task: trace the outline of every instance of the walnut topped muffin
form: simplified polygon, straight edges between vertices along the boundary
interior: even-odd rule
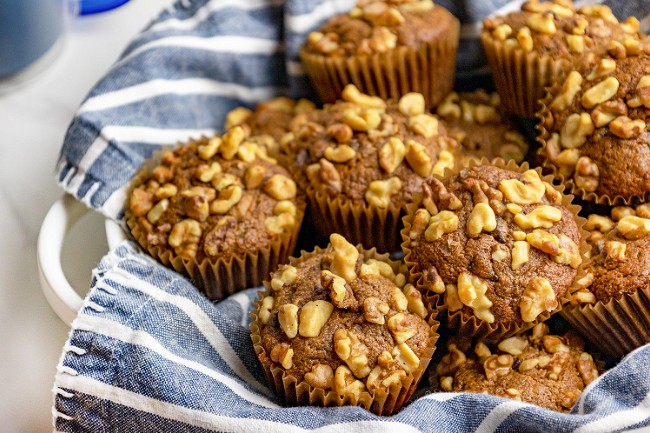
[[[396,99],[410,92],[423,93],[427,108],[435,107],[452,88],[455,75],[456,53],[459,39],[460,23],[449,11],[429,0],[359,0],[350,12],[333,16],[316,31],[310,33],[300,51],[300,58],[322,102],[329,103],[339,99],[346,84],[353,84],[365,93],[386,99],[391,98]]]
[[[646,119],[646,112],[650,104],[650,56],[638,51],[637,47],[628,51],[624,58],[605,58],[586,61],[569,73],[563,82],[559,82],[552,88],[544,102],[545,107],[540,114],[540,139],[543,145],[542,154],[545,158],[545,165],[553,170],[558,178],[563,181],[573,193],[586,200],[609,204],[628,204],[634,201],[645,201],[650,191],[650,166],[649,129]]]
[[[579,289],[571,294],[571,302],[562,313],[576,328],[607,354],[620,357],[637,347],[650,342],[650,205],[644,204],[635,208],[619,206],[612,209],[610,218],[598,215],[590,215],[585,227],[591,231],[589,241],[592,245],[592,258],[587,267],[587,274],[579,280]]]
[[[485,393],[535,404],[555,411],[568,412],[578,399],[584,389],[599,376],[599,370],[591,354],[586,352],[582,339],[574,332],[570,331],[563,335],[550,335],[547,324],[539,323],[530,331],[495,342],[483,340],[452,339],[447,346],[447,353],[436,367],[435,374],[432,378],[432,388],[437,391]]]
[[[389,414],[398,410],[414,390],[434,351],[437,324],[424,306],[420,293],[407,281],[401,265],[371,251],[355,248],[340,235],[332,234],[328,248],[305,254],[275,271],[256,305],[251,328],[254,346],[271,386],[289,404],[314,404],[327,406],[349,404],[360,405],[379,414]]]
[[[545,2],[533,0],[523,3],[521,11],[483,20],[482,41],[490,64],[494,73],[495,84],[507,110],[517,115],[532,118],[540,107],[537,101],[544,96],[544,88],[551,83],[552,79],[563,74],[586,54],[598,56],[617,56],[628,47],[636,48],[644,36],[640,33],[638,19],[631,17],[620,23],[607,5],[585,6],[576,10],[571,0],[556,0]]]
[[[291,142],[285,143],[285,151],[295,155],[293,171],[298,182],[305,190],[319,230],[327,235],[337,231],[353,242],[382,251],[392,252],[399,249],[400,217],[407,202],[420,191],[421,184],[431,174],[443,174],[445,169],[454,167],[457,142],[448,136],[442,121],[425,111],[424,100],[421,94],[410,93],[395,101],[387,101],[361,93],[352,85],[348,85],[343,93],[343,100],[326,105],[312,117],[316,120],[305,123]]]
[[[482,89],[471,92],[450,92],[436,109],[436,114],[442,118],[446,123],[449,134],[462,145],[461,160],[466,160],[472,158],[479,160],[484,157],[490,160],[500,157],[506,161],[513,160],[518,163],[522,163],[528,150],[528,144],[523,136],[519,131],[514,119],[505,112],[498,93],[489,93]]]
[[[247,139],[255,140],[266,147],[270,157],[277,158],[280,154],[280,142],[300,125],[315,108],[315,103],[305,99],[294,100],[286,97],[278,97],[257,103],[253,110],[243,107],[238,107],[232,110],[227,114],[224,129],[228,130],[239,125],[243,130]]]
[[[266,148],[250,140],[244,140],[244,132],[241,127],[235,127],[223,135],[200,139],[162,152],[159,158],[155,157],[139,172],[132,184],[128,195],[127,224],[138,243],[154,257],[187,276],[210,298],[218,299],[237,290],[258,285],[278,263],[283,263],[292,251],[304,212],[305,203],[290,174],[266,154]]]
[[[423,186],[422,200],[413,205],[402,232],[406,262],[417,285],[428,301],[447,314],[451,328],[460,328],[458,333],[495,338],[511,335],[548,318],[550,314],[559,311],[582,263],[581,238],[575,212],[569,200],[533,169],[523,170],[513,164],[508,168],[492,165],[480,165],[465,169],[443,180],[431,178]]]

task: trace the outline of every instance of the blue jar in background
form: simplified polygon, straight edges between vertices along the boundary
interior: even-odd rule
[[[0,80],[8,78],[17,74],[33,65],[53,49],[64,33],[64,0],[0,0]]]

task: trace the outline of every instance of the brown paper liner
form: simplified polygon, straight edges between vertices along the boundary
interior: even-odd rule
[[[127,211],[126,223],[130,230],[132,236],[142,248],[165,266],[170,267],[190,280],[209,300],[220,300],[232,294],[250,287],[258,287],[278,265],[283,264],[294,251],[305,210],[306,204],[302,193],[298,191],[296,207],[297,211],[294,225],[291,231],[286,231],[272,239],[267,247],[225,257],[213,258],[206,258],[200,262],[179,257],[173,251],[150,244],[147,239],[147,233],[141,230],[136,218]],[[150,171],[160,160],[163,149],[154,154],[136,174],[131,182],[127,192],[127,198],[133,189],[144,182]]]
[[[322,103],[332,103],[339,99],[345,85],[352,83],[363,93],[380,97],[384,99],[396,99],[409,92],[423,93],[427,108],[435,107],[453,88],[455,76],[456,56],[459,38],[460,24],[456,18],[450,29],[438,39],[413,46],[400,46],[388,52],[367,56],[329,57],[307,52],[303,47],[299,54],[305,69]]]
[[[314,223],[321,234],[328,236],[333,233],[338,233],[345,237],[351,244],[361,244],[366,248],[375,248],[379,251],[392,253],[400,250],[400,230],[402,226],[402,218],[405,212],[401,207],[391,206],[384,208],[370,206],[363,202],[358,203],[341,196],[330,197],[313,186],[309,185],[305,192]]]
[[[625,197],[620,195],[613,196],[591,192],[577,186],[574,182],[572,177],[566,177],[558,171],[558,166],[548,159],[546,148],[546,144],[552,133],[544,127],[546,119],[553,114],[550,111],[549,107],[553,100],[560,90],[564,82],[561,76],[552,81],[545,91],[544,97],[540,101],[539,109],[535,116],[538,120],[534,128],[539,132],[536,139],[540,146],[537,153],[542,165],[544,171],[550,174],[554,177],[556,184],[561,184],[565,186],[569,192],[579,199],[584,201],[607,206],[630,206],[634,207],[650,200],[650,192],[642,197],[637,195],[629,197]]]
[[[625,294],[618,298],[613,298],[605,303],[600,301],[593,305],[589,304],[583,306],[577,305],[567,305],[561,314],[568,322],[594,345],[607,354],[619,359],[636,348],[650,342],[650,288],[646,288],[631,294]]]
[[[562,311],[564,305],[570,301],[571,293],[579,289],[577,281],[585,275],[589,260],[587,256],[590,246],[586,241],[588,233],[583,227],[587,220],[579,215],[581,207],[572,203],[573,195],[567,195],[563,193],[564,187],[560,185],[554,185],[552,176],[543,175],[540,167],[531,167],[536,170],[541,180],[553,185],[557,191],[562,194],[562,206],[566,208],[573,214],[579,229],[581,239],[579,246],[582,262],[578,268],[572,284],[558,301],[558,307],[552,311],[546,311],[542,313],[533,322],[509,323],[487,323],[474,316],[463,313],[463,309],[454,312],[450,312],[444,302],[444,296],[431,291],[425,286],[422,273],[414,270],[416,264],[411,258],[410,239],[409,234],[414,213],[420,206],[421,198],[408,205],[407,214],[403,219],[404,227],[401,232],[402,238],[402,249],[405,255],[404,260],[409,269],[411,279],[422,294],[424,303],[439,311],[439,320],[449,328],[456,330],[456,334],[462,336],[469,336],[491,340],[502,339],[525,331],[546,320],[556,313]],[[465,168],[471,168],[476,166],[491,165],[520,173],[527,171],[531,168],[528,163],[524,162],[520,165],[511,160],[506,163],[502,158],[497,158],[490,161],[484,158],[480,160],[468,160],[466,166],[446,171],[444,177],[436,176],[440,180],[446,179]]]
[[[484,31],[480,37],[491,69],[496,89],[505,108],[510,112],[518,116],[533,118],[538,110],[538,100],[544,97],[545,87],[549,85],[553,77],[562,76],[571,63],[565,59],[554,59],[547,55],[538,53],[534,51],[526,52],[518,46],[510,46],[493,38],[491,34]]]
[[[420,364],[417,370],[400,382],[402,386],[392,387],[386,391],[382,390],[373,395],[366,391],[362,392],[357,400],[350,394],[341,397],[336,391],[313,387],[305,381],[299,382],[297,378],[286,374],[285,370],[273,363],[261,343],[261,324],[257,315],[261,304],[261,300],[272,291],[269,281],[264,281],[265,290],[258,292],[258,297],[251,312],[252,323],[250,325],[252,343],[270,387],[282,403],[292,406],[305,405],[327,407],[338,407],[346,405],[353,405],[362,407],[378,415],[391,415],[400,410],[413,394],[417,386],[432,358],[439,336],[436,332],[439,326],[435,311],[430,311],[428,322],[430,329],[429,345],[420,360]],[[365,261],[371,258],[389,263],[396,273],[399,269],[400,263],[388,259],[388,254],[380,254],[374,249],[365,250],[361,245],[357,245],[357,249],[363,256]],[[316,247],[313,252],[302,251],[300,257],[289,257],[289,263],[293,266],[323,252],[322,248]]]

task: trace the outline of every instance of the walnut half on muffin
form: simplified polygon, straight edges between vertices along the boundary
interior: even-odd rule
[[[333,233],[329,247],[304,254],[278,269],[267,282],[254,311],[251,332],[254,347],[271,386],[286,404],[309,404],[322,406],[359,405],[378,414],[389,414],[397,411],[413,392],[434,351],[438,325],[424,306],[420,293],[407,282],[401,265],[371,251],[352,246],[340,235]]]

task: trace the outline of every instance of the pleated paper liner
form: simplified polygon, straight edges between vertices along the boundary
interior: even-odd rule
[[[536,139],[539,144],[538,156],[541,161],[544,172],[549,173],[555,180],[556,184],[561,184],[565,186],[568,192],[572,194],[580,200],[597,205],[610,206],[630,206],[634,207],[650,200],[650,191],[643,196],[633,195],[635,196],[625,197],[621,195],[614,195],[600,194],[578,187],[575,183],[572,177],[567,177],[560,173],[558,166],[551,161],[546,150],[547,143],[552,133],[545,127],[547,119],[552,114],[548,108],[562,87],[564,81],[563,77],[559,76],[551,81],[550,85],[546,88],[544,97],[540,101],[539,111],[536,114],[537,122],[535,127],[538,132]]]
[[[459,21],[455,18],[451,29],[437,40],[410,46],[399,46],[387,52],[365,56],[331,57],[310,53],[303,48],[299,54],[305,69],[322,103],[332,103],[340,98],[341,92],[346,85],[352,83],[363,93],[380,97],[384,99],[397,99],[409,92],[418,92],[424,95],[427,108],[435,107],[453,88],[460,27]]]
[[[126,217],[126,223],[130,230],[132,236],[143,249],[164,265],[173,269],[190,280],[210,300],[220,300],[246,288],[259,286],[277,266],[286,262],[289,256],[294,252],[306,205],[303,194],[299,190],[296,199],[296,211],[295,223],[291,230],[275,236],[270,240],[267,246],[251,251],[214,258],[206,258],[199,262],[177,256],[173,251],[150,244],[147,240],[147,233],[140,229],[135,217],[127,210]],[[150,171],[160,160],[163,149],[155,153],[135,175],[128,188],[127,198],[135,187],[142,184]]]
[[[632,294],[624,294],[617,298],[613,298],[606,302],[599,302],[595,304],[579,305],[567,305],[560,314],[565,319],[594,345],[603,352],[619,359],[638,347],[650,343],[650,288],[645,288]]]
[[[555,189],[562,194],[562,205],[573,214],[580,233],[580,241],[579,246],[582,263],[577,269],[576,274],[571,285],[562,296],[558,298],[558,306],[554,310],[541,313],[533,322],[488,323],[465,311],[467,307],[454,312],[449,312],[443,295],[433,292],[425,283],[423,273],[415,270],[416,264],[411,257],[410,240],[409,234],[414,213],[420,207],[421,199],[415,201],[407,206],[407,214],[403,219],[404,227],[401,232],[402,238],[402,249],[405,255],[404,260],[408,267],[411,274],[411,279],[422,294],[425,303],[438,311],[438,320],[449,328],[456,330],[456,335],[469,336],[491,340],[502,339],[520,333],[549,318],[554,314],[562,310],[563,306],[569,302],[571,293],[579,288],[577,281],[586,274],[586,267],[589,261],[586,253],[591,249],[586,240],[587,232],[583,229],[586,219],[579,216],[580,206],[572,204],[573,196],[564,194],[564,187],[553,184],[552,176],[544,176],[539,167],[532,167],[538,174],[541,180],[553,185]],[[484,158],[479,161],[469,159],[467,167],[460,167],[452,171],[446,171],[444,177],[436,176],[439,180],[444,181],[463,169],[477,166],[490,165],[520,173],[530,170],[528,163],[524,161],[520,166],[511,160],[507,164],[502,158],[497,158],[490,161]]]
[[[401,218],[404,214],[404,208],[397,206],[390,206],[383,208],[368,205],[364,202],[356,202],[341,196],[332,197],[320,191],[312,185],[308,185],[306,189],[307,200],[314,223],[320,233],[327,236],[333,233],[338,233],[345,237],[351,244],[361,244],[366,248],[375,248],[379,251],[391,253],[400,250],[400,230],[402,226]]]
[[[269,386],[283,404],[294,406],[306,406],[337,407],[349,405],[360,406],[378,415],[390,415],[396,413],[409,401],[432,358],[439,336],[436,332],[439,326],[435,311],[430,314],[427,322],[430,327],[429,336],[429,343],[425,352],[420,357],[420,363],[416,371],[401,381],[400,385],[391,387],[387,390],[381,390],[373,394],[364,390],[357,399],[352,393],[341,396],[333,389],[316,388],[304,381],[300,381],[295,377],[287,374],[285,370],[272,362],[269,355],[262,346],[261,333],[262,326],[257,315],[261,304],[261,300],[271,292],[270,283],[266,280],[264,284],[265,290],[258,292],[258,297],[251,312],[252,322],[250,326],[252,343],[255,351],[266,376]],[[396,273],[399,269],[400,263],[388,259],[388,254],[380,254],[374,249],[367,250],[357,244],[357,249],[366,261],[371,258],[384,262],[389,263]],[[300,257],[291,257],[288,262],[293,266],[323,252],[322,248],[316,247],[313,252],[302,251]]]
[[[517,46],[508,45],[495,39],[487,32],[482,32],[481,39],[492,74],[496,89],[506,109],[515,115],[532,119],[538,111],[538,100],[544,97],[546,86],[550,84],[553,77],[561,76],[570,65],[569,61],[565,59],[554,59],[550,56],[533,51],[527,52]]]

